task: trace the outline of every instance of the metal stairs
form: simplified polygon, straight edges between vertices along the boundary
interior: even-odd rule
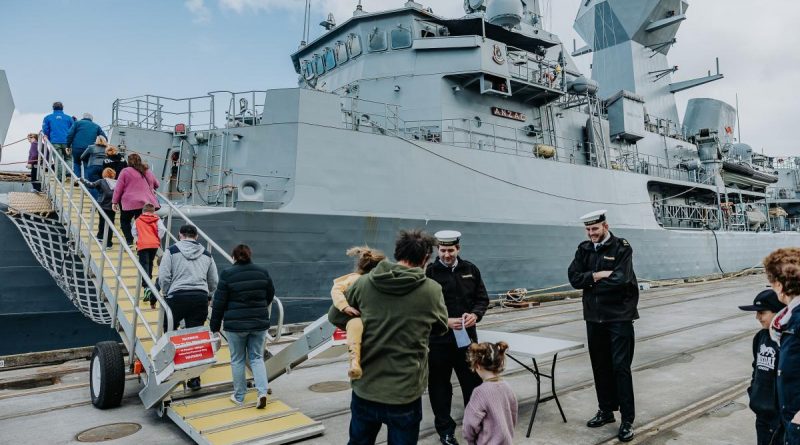
[[[128,354],[128,364],[124,360],[122,350],[117,342],[101,342],[96,345],[90,367],[90,391],[93,405],[102,409],[117,407],[121,403],[126,370],[137,372],[143,385],[139,395],[146,408],[156,408],[159,415],[169,417],[198,444],[283,444],[323,434],[323,425],[270,396],[265,409],[255,409],[255,392],[248,392],[244,406],[237,406],[229,400],[232,383],[229,350],[224,338],[213,338],[207,327],[163,331],[164,321],[172,325],[172,314],[160,292],[139,264],[136,254],[126,243],[119,228],[107,222],[105,232],[96,237],[97,218],[107,218],[83,184],[75,185],[66,175],[71,168],[44,137],[40,135],[40,169],[44,192],[65,229],[71,248],[83,262],[84,268],[98,291],[94,297],[112,318],[112,327],[119,333]],[[319,355],[336,355],[342,352],[343,344],[332,339],[334,329],[324,316],[306,328],[305,332],[274,356],[264,354],[270,383],[307,359]],[[167,230],[163,248],[177,242],[172,224],[190,224],[191,220],[163,196],[159,194]],[[205,360],[178,365],[178,356],[185,351],[208,351],[209,355]],[[233,259],[199,229],[200,241],[214,256]],[[274,304],[278,309],[277,337],[268,336],[267,343],[280,340],[283,311],[279,298],[275,298]],[[185,387],[185,380],[200,376],[202,389],[193,393]],[[157,308],[153,309],[142,299],[146,288],[157,298]],[[179,339],[195,335],[200,338],[182,344]],[[109,238],[115,245],[108,249],[103,248]]]

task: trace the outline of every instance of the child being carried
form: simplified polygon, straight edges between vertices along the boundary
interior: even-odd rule
[[[349,305],[345,296],[346,291],[363,275],[368,273],[379,263],[387,257],[379,251],[365,247],[354,247],[347,250],[346,255],[356,258],[356,267],[354,272],[335,279],[330,293],[335,307],[341,312],[353,318],[346,323],[347,340],[349,355],[349,363],[348,376],[353,380],[361,378],[362,374],[360,363],[361,342],[363,333],[363,325],[359,310]]]

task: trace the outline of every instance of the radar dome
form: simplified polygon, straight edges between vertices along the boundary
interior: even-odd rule
[[[489,22],[495,25],[506,27],[516,27],[521,21],[524,14],[522,0],[491,0],[486,9],[486,16]]]

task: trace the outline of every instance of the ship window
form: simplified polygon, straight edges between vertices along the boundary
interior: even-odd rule
[[[372,52],[384,51],[388,49],[386,38],[386,32],[379,30],[376,26],[370,34],[368,39],[369,43],[369,51]]]
[[[356,34],[350,34],[348,37],[347,44],[349,52],[350,57],[354,58],[358,56],[362,53],[361,37]]]
[[[325,73],[325,66],[323,60],[323,58],[319,55],[314,55],[314,69],[317,75],[321,75]]]
[[[303,73],[304,79],[309,80],[315,77],[314,66],[313,62],[308,60],[304,60],[302,63]]]
[[[336,60],[334,52],[332,48],[326,48],[324,51],[324,62],[326,70],[329,71],[336,67]]]
[[[391,31],[391,39],[392,49],[397,49],[408,48],[412,46],[412,34],[410,29],[406,29],[401,25],[397,25],[399,26]]]
[[[348,54],[346,46],[344,42],[338,41],[335,47],[335,54],[337,63],[340,65],[348,61]]]

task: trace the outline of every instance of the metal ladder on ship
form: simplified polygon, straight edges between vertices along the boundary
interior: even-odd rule
[[[207,327],[164,331],[164,320],[172,327],[172,313],[153,281],[148,277],[117,227],[113,226],[83,184],[73,185],[66,175],[73,170],[44,137],[40,135],[40,173],[44,191],[63,224],[76,252],[82,259],[98,290],[98,295],[112,316],[112,327],[118,331],[129,354],[128,368],[133,370],[137,362],[141,363],[140,379],[144,385],[139,394],[145,408],[156,408],[159,415],[169,417],[198,444],[220,445],[241,444],[283,444],[323,434],[324,428],[322,424],[289,407],[286,403],[270,397],[265,409],[255,409],[257,393],[248,390],[243,407],[235,405],[229,400],[231,384],[230,353],[224,339],[212,338]],[[342,341],[332,339],[334,328],[324,316],[307,326],[301,335],[278,353],[265,359],[270,382],[310,358],[317,356],[334,356],[343,352]],[[124,391],[126,366],[122,350],[117,342],[101,342],[95,346],[90,365],[90,392],[93,404],[102,410],[120,405]],[[167,206],[165,247],[177,240],[171,230],[174,219],[190,225],[191,220],[160,193],[162,206]],[[198,351],[213,346],[213,356],[199,362],[179,365],[176,358],[182,349]],[[214,254],[233,261],[215,242],[198,229],[200,241]],[[200,376],[204,388],[196,393],[187,392],[184,383],[187,379]],[[158,310],[141,304],[145,288],[154,295],[158,303]],[[277,336],[268,338],[268,342],[280,339],[283,311],[279,298],[273,301],[279,310]],[[95,234],[97,218],[106,219],[106,228],[99,240]],[[175,338],[192,337],[190,343],[177,343]],[[112,249],[103,248],[109,238],[115,242]],[[54,166],[61,164],[60,173]]]

